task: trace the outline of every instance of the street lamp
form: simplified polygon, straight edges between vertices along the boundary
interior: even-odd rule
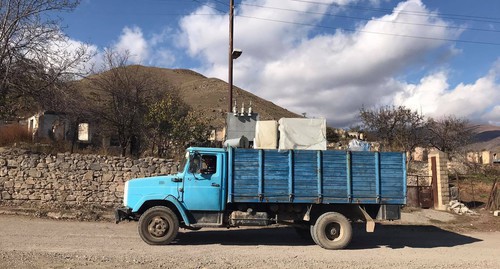
[[[229,90],[228,111],[226,112],[230,113],[231,111],[232,104],[233,78],[233,60],[238,58],[242,53],[242,50],[237,49],[233,49],[233,38],[234,26],[233,28],[234,22],[234,0],[230,0],[229,29],[229,55],[228,78]]]
[[[234,49],[232,52],[232,59],[236,59],[241,56],[242,52],[242,50],[240,49]]]

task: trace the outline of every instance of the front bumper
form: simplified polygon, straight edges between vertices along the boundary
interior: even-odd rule
[[[115,220],[117,224],[123,220],[135,220],[137,219],[135,215],[134,213],[133,215],[131,208],[127,207],[120,207],[115,209]]]

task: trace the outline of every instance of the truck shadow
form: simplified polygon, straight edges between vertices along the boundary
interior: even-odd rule
[[[395,249],[407,247],[412,248],[426,248],[451,247],[484,241],[483,240],[450,231],[444,230],[438,227],[429,225],[386,225],[378,224],[374,233],[367,233],[362,225],[353,227],[353,237],[348,249],[365,249],[387,247]]]
[[[425,248],[450,247],[469,244],[482,241],[483,240],[479,239],[438,228],[434,226],[416,225],[384,225],[378,224],[374,233],[365,233],[363,225],[354,225],[353,230],[353,238],[347,249],[369,249],[387,247],[395,249],[407,247],[412,248]],[[272,245],[295,246],[305,246],[314,245],[314,241],[300,238],[293,228],[284,227],[282,228],[243,228],[226,230],[224,229],[211,229],[205,230],[180,232],[173,244],[178,245],[207,245],[211,244],[230,245]]]
[[[269,228],[233,228],[228,230],[223,228],[219,229],[202,229],[199,231],[194,231],[180,232],[173,244],[186,245],[206,245],[210,244],[231,245],[279,245],[300,246],[313,245],[314,242],[300,238],[293,228],[286,227],[274,228]]]

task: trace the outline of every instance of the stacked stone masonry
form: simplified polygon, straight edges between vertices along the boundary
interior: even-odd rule
[[[430,152],[428,160],[429,166],[429,176],[432,176],[432,157],[436,158],[436,162],[437,168],[436,166],[437,180],[437,187],[438,197],[434,197],[434,199],[437,199],[437,208],[435,209],[445,210],[450,200],[450,195],[449,184],[447,163],[448,163],[448,155],[440,151]]]
[[[103,207],[113,207],[122,204],[124,183],[131,178],[145,177],[172,173],[177,171],[177,163],[169,159],[152,158],[134,159],[122,157],[61,153],[55,155],[31,153],[25,150],[6,148],[0,148],[0,205],[8,206],[56,208],[77,206],[86,207],[98,206]]]

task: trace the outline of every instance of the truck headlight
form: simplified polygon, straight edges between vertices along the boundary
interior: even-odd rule
[[[130,182],[126,181],[124,187],[123,205],[126,206],[127,206],[128,194],[128,187],[129,183]]]

